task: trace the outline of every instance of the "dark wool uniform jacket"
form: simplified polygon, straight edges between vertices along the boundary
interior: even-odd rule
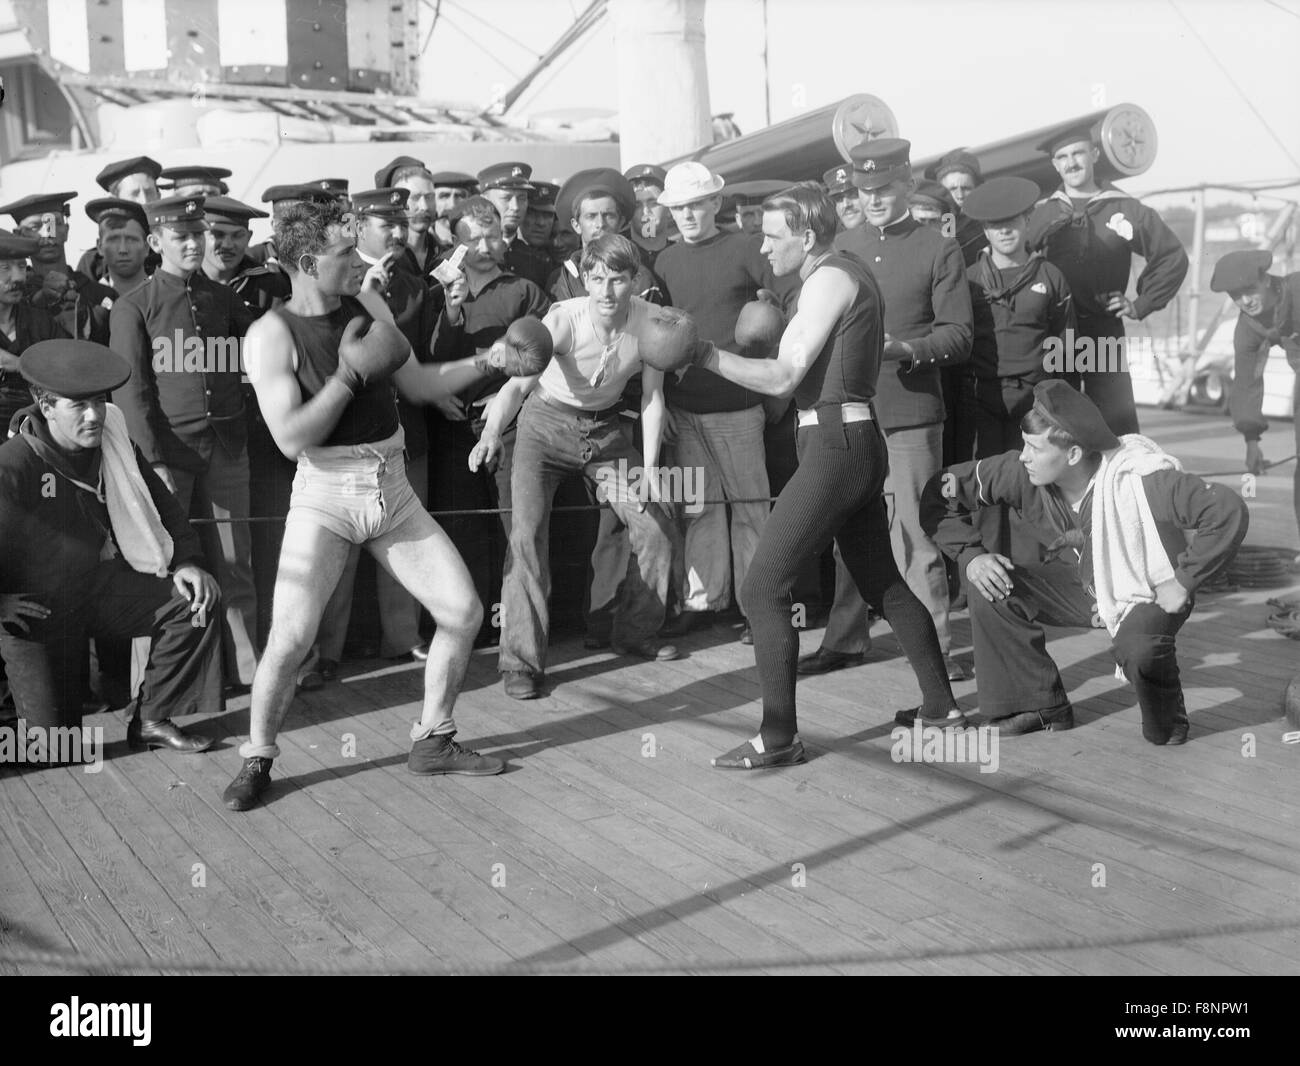
[[[1268,281],[1279,298],[1276,306],[1257,318],[1243,313],[1239,315],[1233,336],[1235,361],[1230,408],[1235,428],[1249,441],[1258,439],[1269,426],[1262,413],[1264,389],[1263,375],[1269,352],[1274,345],[1282,346],[1291,369],[1300,374],[1300,272],[1281,278],[1269,276]]]
[[[1108,293],[1127,291],[1133,253],[1146,259],[1146,266],[1136,281],[1135,318],[1142,319],[1167,305],[1176,296],[1189,268],[1188,256],[1177,238],[1155,211],[1110,185],[1086,201],[1069,196],[1062,188],[1037,205],[1026,232],[1026,247],[1031,251],[1040,251],[1063,272],[1074,296],[1076,313],[1080,319],[1114,319],[1118,317],[1105,309]]]
[[[964,261],[958,242],[905,216],[881,229],[867,222],[834,238],[835,249],[855,253],[873,273],[883,295],[885,332],[891,339],[909,342],[915,351],[911,361],[884,355],[874,404],[882,428],[890,430],[943,423],[946,416],[939,367],[968,362],[972,340],[972,311]]]
[[[1034,486],[1016,451],[954,466],[932,478],[921,495],[921,526],[946,556],[957,561],[963,575],[971,559],[988,552],[971,515],[983,507],[1005,504],[1018,516],[1024,528],[1013,549],[1012,560],[1016,566],[1036,570],[1053,561],[1078,566],[1081,585],[1092,593],[1091,522],[1091,488],[1076,514],[1054,486]],[[1141,480],[1158,533],[1179,582],[1192,592],[1229,562],[1248,531],[1248,511],[1241,497],[1230,489],[1175,470],[1160,470],[1144,476]],[[1053,548],[1072,529],[1083,533],[1082,547]],[[1189,544],[1184,530],[1197,531]]]
[[[287,275],[280,268],[261,264],[246,256],[238,266],[236,273],[227,284],[243,301],[256,318],[280,303],[287,301],[292,296],[292,285]]]
[[[1044,369],[1045,344],[1049,337],[1063,337],[1064,331],[1075,327],[1075,316],[1069,287],[1060,271],[1038,255],[1032,255],[1024,267],[1000,271],[993,266],[991,254],[985,249],[968,269],[974,326],[971,373],[980,378],[1023,377],[1034,383],[1049,376]]]
[[[98,566],[106,539],[111,536],[107,505],[69,478],[91,486],[100,484],[99,451],[84,454],[81,462],[54,446],[38,407],[33,406],[22,412],[22,432],[0,446],[0,563],[0,594],[28,593],[45,605],[56,609],[74,607],[85,590],[87,576]],[[188,562],[203,566],[200,542],[175,500],[137,448],[136,462],[161,519],[174,543],[172,571]]]
[[[209,280],[198,270],[187,281],[161,269],[139,288],[117,299],[110,316],[110,347],[127,361],[133,373],[128,382],[114,393],[114,400],[124,413],[130,435],[149,463],[184,469],[202,468],[196,454],[182,439],[210,429],[231,454],[243,449],[246,438],[238,358],[239,343],[255,316],[231,287]],[[184,341],[196,336],[206,343],[199,370],[183,370],[184,351],[176,351],[177,330]],[[166,342],[158,351],[176,360],[179,367],[155,373],[155,341]],[[221,366],[206,362],[213,353],[219,356]],[[206,342],[220,338],[220,352]]]

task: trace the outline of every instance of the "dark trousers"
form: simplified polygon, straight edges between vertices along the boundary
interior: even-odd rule
[[[470,471],[467,458],[478,440],[483,425],[479,420],[453,421],[434,416],[430,419],[431,449],[429,465],[431,487],[429,508],[434,511],[503,508],[511,508],[510,474],[517,430],[513,424],[502,433],[502,453],[495,471]],[[501,514],[445,516],[438,519],[464,560],[485,610],[485,624],[489,624],[496,613],[493,607],[501,602],[501,586],[511,526],[511,512]]]
[[[945,402],[945,415],[942,462],[945,467],[970,460],[973,456],[977,432],[972,407],[973,383],[966,364],[941,368],[942,389]]]
[[[1084,393],[1099,409],[1112,432],[1118,436],[1140,432],[1130,373],[1125,370],[1092,370],[1088,372],[1061,375],[1072,385]],[[1118,339],[1122,342],[1125,335],[1123,320],[1116,318],[1089,318],[1079,317],[1075,332],[1076,343],[1087,336],[1096,341]],[[1095,354],[1098,359],[1102,358],[1103,346],[1098,343]]]
[[[885,441],[874,420],[841,425],[833,408],[831,419],[797,431],[798,468],[773,507],[741,591],[754,637],[754,648],[763,694],[762,738],[768,747],[788,745],[796,732],[795,689],[799,638],[793,622],[792,588],[801,568],[834,540],[861,596],[889,620],[921,686],[927,714],[939,717],[954,705],[931,614],[902,579],[895,562],[882,492],[888,465]]]
[[[1021,419],[1034,405],[1034,383],[1022,377],[1003,378],[972,378],[967,396],[969,420],[975,429],[975,459],[994,457],[1010,450],[1023,451],[1024,441],[1020,426]],[[1010,557],[1013,553],[1014,522],[1007,507],[1001,505],[981,508],[973,519],[981,533],[985,544]]]
[[[189,602],[175,590],[172,580],[135,572],[121,558],[99,563],[79,589],[75,603],[51,604],[52,616],[32,628],[32,640],[0,631],[0,652],[5,660],[18,714],[34,726],[79,725],[84,688],[84,662],[87,636],[114,638],[151,637],[152,643],[137,707],[138,717],[147,722],[218,708],[219,690],[213,658],[220,641],[220,614],[209,614],[205,628],[193,627]]]
[[[1043,626],[1091,627],[1095,603],[1078,581],[1076,569],[1065,566],[1050,566],[1037,570],[1018,569],[1012,572],[1013,590],[1008,599],[991,602],[972,589],[969,598],[981,712],[991,718],[1064,707],[1069,701],[1056,664],[1047,652]],[[1115,659],[1136,691],[1141,711],[1144,738],[1155,744],[1166,744],[1174,727],[1187,722],[1175,648],[1175,636],[1193,609],[1190,601],[1182,611],[1172,616],[1155,604],[1139,604],[1128,613],[1112,641]]]

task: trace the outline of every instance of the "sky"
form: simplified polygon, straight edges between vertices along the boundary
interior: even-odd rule
[[[1135,102],[1153,116],[1159,139],[1158,159],[1147,173],[1124,184],[1136,193],[1206,182],[1300,180],[1300,0],[766,0],[772,119],[775,123],[857,92],[870,92],[888,102],[917,156],[986,143],[1116,103]],[[485,100],[520,76],[586,5],[586,0],[444,0],[431,44],[438,56],[436,75],[421,88],[426,95]],[[762,0],[704,0],[711,112],[732,111],[743,133],[765,126]],[[508,117],[568,108],[616,107],[615,93],[601,91],[601,55],[613,42],[609,19],[537,81]]]

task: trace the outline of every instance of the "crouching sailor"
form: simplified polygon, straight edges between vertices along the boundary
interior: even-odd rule
[[[1178,462],[1140,434],[1115,438],[1093,402],[1061,380],[1038,383],[1033,406],[1023,419],[1024,449],[950,467],[927,483],[922,502],[924,529],[959,566],[967,581],[981,712],[1006,735],[1072,728],[1073,712],[1057,668],[1046,648],[1042,625],[1106,627],[1119,669],[1137,691],[1144,737],[1154,745],[1181,744],[1187,739],[1188,725],[1175,650],[1175,636],[1192,612],[1195,590],[1229,562],[1247,533],[1248,515],[1242,499],[1231,490],[1182,472]],[[972,516],[982,508],[1006,504],[1018,515],[1026,535],[1017,539],[1017,551],[1035,551],[1037,558],[1009,558],[985,547]],[[1190,545],[1184,533],[1196,531]]]
[[[202,549],[178,504],[128,437],[124,415],[105,398],[131,376],[127,364],[105,346],[82,340],[51,340],[33,345],[22,355],[20,369],[37,403],[15,416],[16,435],[0,446],[0,647],[20,718],[42,726],[76,725],[80,722],[87,638],[151,637],[150,654],[127,733],[133,747],[165,747],[184,752],[204,751],[212,740],[180,729],[170,716],[218,710],[219,690],[210,667],[219,629],[212,623],[220,595],[215,580],[198,566]]]

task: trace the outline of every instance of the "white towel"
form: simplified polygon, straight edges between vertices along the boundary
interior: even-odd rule
[[[1160,449],[1154,441],[1137,433],[1122,436],[1120,448],[1105,453],[1094,484],[1091,521],[1091,547],[1098,612],[1112,637],[1128,613],[1136,604],[1156,602],[1155,587],[1176,576],[1162,543],[1142,485],[1142,476],[1163,469],[1183,470],[1180,462]]]
[[[104,432],[102,438],[102,472],[105,499],[113,532],[121,553],[130,566],[138,572],[166,578],[173,554],[174,543],[162,521],[138,466],[123,414],[116,405],[109,403],[106,407]]]

